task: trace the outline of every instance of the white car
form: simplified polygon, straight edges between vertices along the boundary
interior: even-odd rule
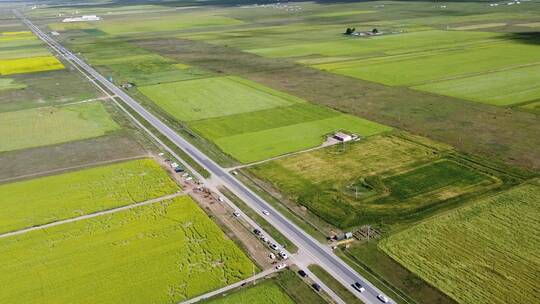
[[[280,270],[286,268],[287,265],[284,263],[280,263],[282,264],[278,264],[275,268],[278,270]]]
[[[288,257],[289,256],[285,253],[287,252],[281,251],[280,250],[279,255],[280,255],[282,259],[287,259]]]
[[[385,296],[381,294],[380,293],[377,297],[380,301],[384,303],[388,303],[389,301],[389,299]]]
[[[267,216],[270,215],[270,212],[266,210],[262,210],[262,213]]]
[[[218,201],[220,202],[224,202],[224,198],[220,196],[219,198],[218,196]]]
[[[276,244],[272,243],[269,245],[270,248],[274,250],[278,250],[279,248]]]
[[[277,259],[276,258],[276,255],[275,254],[271,252],[269,255],[269,258],[273,260]]]
[[[241,214],[237,211],[233,212],[233,214],[235,217],[239,217],[240,215]]]
[[[270,240],[266,237],[265,236],[261,237],[261,239],[264,243],[268,243],[269,241]]]
[[[356,290],[360,292],[364,292],[365,290],[365,288],[358,282],[354,282],[356,283],[352,284],[353,288],[357,289]]]

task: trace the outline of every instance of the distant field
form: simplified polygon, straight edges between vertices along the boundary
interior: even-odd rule
[[[392,136],[378,136],[343,147],[332,147],[279,159],[249,168],[250,172],[284,194],[294,203],[305,207],[322,219],[333,225],[344,229],[366,223],[388,223],[414,216],[421,210],[434,209],[448,199],[491,186],[495,180],[470,168],[445,159],[433,161],[439,157],[437,148],[429,148],[422,145]]]
[[[48,107],[12,112],[0,113],[0,146],[0,151],[8,151],[54,144],[69,141],[100,136],[120,128],[113,120],[100,102],[93,102],[76,105],[70,105],[62,107]]]
[[[99,217],[6,238],[0,240],[1,253],[0,302],[5,303],[104,303],[176,303],[227,285],[252,275],[256,268],[249,259],[189,197],[185,196],[171,200]]]
[[[0,232],[6,232],[34,226],[91,213],[175,193],[179,188],[153,160],[143,159],[56,175],[19,182],[0,185]]]
[[[289,105],[303,101],[294,97],[271,89],[250,81],[229,75],[228,77],[217,77],[162,84],[140,88],[140,91],[173,116],[182,121],[189,121],[229,115]]]
[[[25,85],[17,82],[13,79],[7,78],[0,78],[0,90],[17,89],[25,88],[27,86]]]
[[[431,54],[428,52],[409,59],[396,60],[391,57],[381,59],[376,62],[370,61],[360,61],[348,63],[326,64],[317,67],[336,73],[391,85],[408,85],[437,80],[442,80],[457,76],[465,76],[470,74],[484,72],[524,64],[540,62],[540,53],[537,46],[533,45],[508,43],[489,46],[473,47],[462,50],[447,50],[444,54],[438,53]],[[527,77],[521,80],[528,83]],[[424,68],[416,68],[420,66]]]
[[[45,56],[43,57],[30,57],[26,58],[3,60],[5,59],[0,59],[0,75],[7,75],[24,73],[28,73],[53,70],[63,69],[64,67],[62,63],[54,56]]]
[[[407,268],[446,293],[460,303],[474,303],[485,304],[519,302],[540,302],[540,296],[537,291],[538,281],[538,270],[540,266],[537,250],[540,245],[540,211],[538,203],[540,199],[540,187],[536,184],[527,184],[479,201],[475,203],[428,220],[399,233],[392,235],[380,243],[380,247],[396,260]]]
[[[58,23],[48,24],[52,30],[63,31],[77,29],[88,29],[95,28],[112,35],[122,35],[142,33],[166,31],[171,31],[189,28],[228,25],[242,24],[241,21],[228,17],[210,14],[205,12],[201,14],[200,13],[184,14],[181,19],[174,15],[150,16],[141,15],[137,19],[132,16],[109,18],[105,20],[94,22]]]
[[[460,98],[485,103],[504,106],[536,99],[540,98],[540,64],[537,65],[507,70],[474,76],[432,83],[414,87],[416,89]]]
[[[208,304],[234,304],[241,303],[264,304],[293,304],[295,303],[283,290],[280,286],[273,281],[264,281],[252,287],[248,287],[232,293],[223,297],[217,297],[212,300],[204,302]]]

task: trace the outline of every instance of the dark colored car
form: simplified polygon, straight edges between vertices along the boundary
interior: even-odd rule
[[[315,283],[312,284],[313,289],[315,289],[318,293],[321,289],[321,286],[319,284]]]
[[[303,270],[299,270],[298,273],[300,276],[304,278],[308,276],[306,272]]]
[[[253,230],[254,234],[259,235],[261,235],[261,231],[259,229],[255,229]]]

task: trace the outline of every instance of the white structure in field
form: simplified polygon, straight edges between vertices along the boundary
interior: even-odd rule
[[[339,141],[343,142],[347,142],[352,140],[353,139],[351,135],[341,132],[336,132],[333,137]]]
[[[98,21],[102,18],[95,15],[84,15],[80,17],[78,17],[66,18],[61,21],[65,23],[68,22],[79,22],[94,21]]]

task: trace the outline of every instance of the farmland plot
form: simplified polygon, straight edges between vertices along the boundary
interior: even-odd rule
[[[389,237],[380,243],[380,247],[398,262],[444,292],[460,303],[483,303],[540,302],[540,297],[537,290],[540,265],[540,260],[537,253],[540,242],[540,211],[538,203],[540,199],[540,187],[536,184],[525,184],[502,193],[476,202],[467,206],[428,220]]]
[[[189,121],[229,115],[284,106],[303,101],[292,96],[268,88],[238,77],[228,76],[230,77],[218,77],[169,83],[143,87],[139,90],[170,114],[181,121]]]
[[[6,60],[0,59],[0,75],[6,75],[26,73],[55,70],[63,69],[64,67],[62,63],[54,56],[45,56],[41,57],[32,57],[16,59],[10,59]]]
[[[13,183],[0,185],[0,232],[6,232],[78,216],[146,200],[177,192],[179,188],[153,160],[143,159],[100,167]]]
[[[295,302],[283,291],[279,285],[272,281],[268,281],[257,284],[256,286],[234,292],[229,295],[219,298],[217,297],[205,303],[210,304],[232,304],[241,303],[264,304],[294,304]]]
[[[5,303],[109,303],[176,303],[230,284],[252,275],[256,268],[249,259],[189,197],[185,196],[170,200],[99,217],[66,224],[7,238],[0,240],[1,253],[0,302]]]
[[[0,113],[0,151],[8,151],[54,144],[76,140],[101,136],[109,132],[119,129],[119,126],[113,121],[103,105],[99,102],[88,103],[58,107],[48,107],[33,109],[11,112]]]
[[[389,223],[397,220],[415,216],[421,210],[433,210],[446,200],[493,185],[497,180],[475,170],[445,159],[439,160],[441,151],[393,136],[378,136],[346,147],[332,147],[279,159],[249,168],[249,172],[266,182],[268,186],[285,194],[293,203],[306,207],[320,218],[337,227],[344,228],[372,222]]]

